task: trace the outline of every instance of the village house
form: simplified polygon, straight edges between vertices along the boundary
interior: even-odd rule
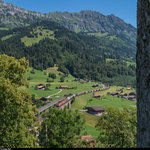
[[[87,140],[85,141],[88,142],[96,143],[96,139],[95,141],[94,138],[90,135],[86,136],[82,136],[81,138],[82,142],[83,140]]]
[[[118,97],[125,98],[127,97],[127,93],[120,93],[118,96]]]
[[[100,98],[101,96],[101,94],[94,93],[94,95],[93,93],[94,98]]]
[[[46,87],[42,84],[38,84],[37,83],[36,88],[40,89],[44,89]]]
[[[109,95],[113,96],[117,96],[119,94],[116,92],[114,92]]]
[[[136,96],[136,92],[133,92],[129,93],[129,95],[131,95]]]
[[[132,95],[129,95],[128,98],[128,100],[135,101],[136,101],[136,96]]]
[[[69,87],[67,86],[61,86],[58,88],[63,89],[67,89]]]
[[[92,106],[91,107],[87,107],[85,108],[89,111],[87,112],[94,115],[100,115],[104,113],[105,111],[103,107],[99,106]]]
[[[94,84],[94,85],[91,86],[93,87],[98,87],[99,85],[98,84]]]
[[[43,97],[39,97],[39,98],[36,99],[38,100],[47,101],[47,98]]]
[[[127,87],[127,90],[131,90],[133,88],[131,87]]]
[[[117,92],[113,92],[112,94],[111,92],[111,96],[117,96],[119,94]]]

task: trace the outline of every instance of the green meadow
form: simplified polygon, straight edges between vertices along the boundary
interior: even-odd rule
[[[29,47],[27,46],[32,46],[34,44],[38,43],[45,38],[49,38],[53,40],[55,39],[54,31],[49,30],[47,29],[43,29],[43,27],[39,27],[41,26],[38,27],[32,30],[34,31],[30,32],[34,37],[30,37],[24,36],[26,37],[21,38],[21,40],[25,45],[25,46]]]
[[[25,78],[26,78],[30,77],[29,84],[29,88],[25,87],[20,88],[29,92],[29,93],[34,94],[36,98],[43,96],[44,97],[51,96],[52,101],[54,101],[64,97],[65,94],[68,93],[74,94],[95,89],[100,88],[103,86],[99,83],[99,87],[95,88],[92,87],[93,84],[98,84],[97,82],[91,82],[82,84],[82,83],[71,81],[75,79],[73,76],[69,75],[66,77],[64,82],[60,82],[60,77],[61,79],[60,72],[62,75],[62,72],[58,71],[58,67],[55,65],[56,66],[47,69],[43,71],[41,71],[34,69],[34,74],[30,71],[34,68],[30,68],[26,74],[25,73]],[[95,98],[94,99],[93,94],[88,94],[76,97],[74,102],[71,106],[72,110],[83,110],[84,107],[89,106],[101,106],[105,108],[106,109],[112,107],[118,109],[124,108],[125,107],[129,108],[133,107],[136,108],[136,102],[130,101],[127,100],[122,98],[118,98],[117,96],[112,96],[108,95],[109,93],[116,92],[116,89],[123,89],[123,92],[128,94],[131,92],[135,92],[135,89],[129,90],[126,89],[126,87],[116,86],[111,86],[109,90],[97,92],[96,93],[102,94],[101,98]],[[89,114],[85,112],[81,112],[79,111],[80,114],[83,119],[85,119],[85,131],[86,135],[92,135],[95,139],[98,138],[100,131],[96,130],[95,126],[97,123],[99,117]],[[49,90],[35,89],[35,85],[40,83],[45,84],[50,84]],[[48,74],[52,73],[56,74],[56,79],[54,79],[54,82],[47,82]],[[71,89],[63,89],[61,92],[59,88],[62,84],[69,87]],[[44,103],[47,104],[47,102],[42,102],[42,106]],[[57,94],[55,95],[52,94]]]
[[[69,89],[64,89],[56,96],[60,96],[58,97],[61,98],[67,93],[75,94],[78,93],[95,89],[97,89],[92,87],[93,84],[97,84],[97,82],[84,83],[84,84],[77,82],[72,82],[72,80],[76,79],[73,76],[69,75],[67,76],[69,77],[65,77],[65,81],[64,82],[60,82],[60,80],[61,76],[58,74],[62,72],[60,72],[58,71],[58,67],[52,67],[45,70],[43,72],[35,69],[34,70],[35,73],[33,75],[30,71],[33,69],[31,67],[28,72],[25,74],[25,78],[29,78],[30,76],[29,84],[29,88],[26,88],[26,89],[29,93],[34,94],[36,98],[42,96],[46,97],[56,93],[60,91],[58,88],[63,85],[68,86]],[[35,91],[35,85],[38,84],[50,84],[49,90],[42,90],[36,89]],[[50,73],[55,73],[56,75],[56,79],[54,79],[54,82],[47,82],[48,74]],[[55,100],[56,100],[55,96],[52,96],[52,99]],[[99,87],[97,88],[101,88],[103,86],[99,84]]]
[[[97,32],[99,33],[88,33],[88,35],[93,35],[97,37],[106,37],[108,34],[108,32],[103,33]]]
[[[86,135],[93,135],[91,136],[95,139],[97,139],[100,133],[100,131],[99,131],[94,127],[89,126],[85,126],[85,129]]]
[[[76,97],[75,101],[72,105],[72,107],[76,109],[81,109],[82,111],[83,107],[92,106],[101,106],[105,108],[111,108],[109,107],[116,108],[130,107],[134,107],[136,106],[136,102],[127,100],[123,98],[119,98],[116,96],[103,95],[101,98],[95,98],[94,99],[93,94],[87,94],[89,95],[84,95],[77,97]]]
[[[107,57],[106,62],[115,61],[117,59],[112,59],[108,58]]]
[[[129,61],[126,62],[128,67],[130,65],[135,65],[136,67],[136,63],[134,62],[127,62]]]
[[[113,96],[105,95],[108,91],[110,92],[114,92],[116,88],[114,87],[112,87],[107,91],[97,92],[101,94],[102,94],[102,98],[98,99],[93,97],[93,95],[92,94],[84,95],[80,96],[75,98],[75,102],[73,103],[71,107],[75,109],[83,110],[83,107],[88,106],[101,106],[106,109],[108,108],[112,108],[121,109],[125,107],[128,108],[136,108],[136,102],[127,100],[122,98],[118,98],[117,96]],[[95,126],[97,123],[99,117],[89,114],[85,112],[80,112],[81,116],[86,120],[85,125],[85,130],[87,134],[88,135],[92,135],[95,139],[99,137],[100,131],[98,130],[96,130]],[[129,94],[129,91],[128,92]]]
[[[1,38],[2,41],[4,41],[16,35],[14,34],[10,35],[8,35]]]
[[[9,28],[4,28],[0,27],[0,30],[9,30]]]

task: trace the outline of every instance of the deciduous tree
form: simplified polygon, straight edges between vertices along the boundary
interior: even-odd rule
[[[56,109],[50,109],[49,113],[45,115],[46,119],[42,124],[42,129],[40,132],[40,145],[45,148],[68,148],[73,147],[76,141],[76,139],[79,139],[81,132],[83,128],[83,123],[84,123],[80,116],[77,112],[72,112],[70,109],[69,111],[65,109],[66,110],[59,110],[55,108]]]
[[[23,77],[24,74],[28,68],[28,62],[24,58],[17,60],[12,57],[11,57],[4,55],[0,55],[0,147],[3,148],[24,148],[37,147],[37,139],[35,135],[37,130],[34,128],[39,126],[37,119],[34,114],[37,113],[36,107],[32,106],[31,97],[31,95],[24,91],[19,90],[20,85],[25,85],[26,81]]]
[[[100,142],[105,144],[109,147],[114,146],[112,147],[121,148],[128,148],[132,147],[132,148],[136,146],[136,113],[135,109],[129,109],[125,108],[122,110],[116,109],[110,108],[112,109],[108,109],[106,115],[101,116],[96,126],[101,132],[99,138]]]

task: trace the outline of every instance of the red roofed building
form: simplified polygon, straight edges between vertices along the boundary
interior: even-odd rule
[[[69,87],[67,86],[60,86],[60,89],[67,89]]]
[[[38,84],[35,86],[39,89],[44,89],[46,87],[42,84]]]
[[[133,88],[131,87],[127,87],[127,90],[131,90]]]
[[[115,92],[114,92],[110,94],[112,95],[110,96],[115,96],[119,94]]]
[[[136,96],[136,92],[133,92],[129,93],[129,95],[132,95]]]
[[[101,96],[101,94],[94,93],[93,96],[96,98],[100,98]]]
[[[119,95],[127,96],[127,93],[122,93]]]
[[[117,97],[123,97],[123,98],[127,96],[127,93],[122,93]]]
[[[128,98],[128,100],[135,101],[136,101],[136,96],[132,95],[129,95]]]
[[[88,113],[95,115],[103,114],[105,111],[106,110],[102,107],[100,106],[90,106],[85,108],[88,110]]]
[[[96,139],[95,141],[94,138],[90,135],[86,136],[82,136],[81,138],[82,142],[84,140],[86,140],[86,142],[92,142],[96,143]]]
[[[47,101],[47,98],[43,97],[39,97],[39,98],[36,99],[38,100]]]

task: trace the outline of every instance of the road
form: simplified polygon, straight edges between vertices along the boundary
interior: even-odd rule
[[[60,89],[60,91],[47,97],[47,98],[51,98],[50,97],[58,94],[62,92],[62,89]]]

